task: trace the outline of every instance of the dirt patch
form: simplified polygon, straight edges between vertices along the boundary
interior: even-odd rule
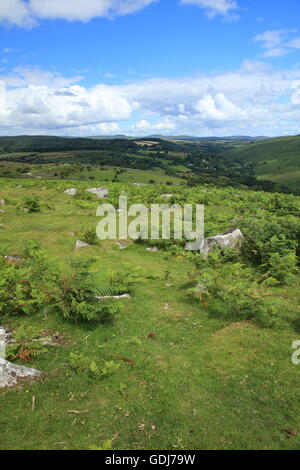
[[[247,321],[243,321],[241,322],[236,322],[231,324],[220,330],[219,330],[213,334],[213,337],[220,337],[225,335],[236,329],[243,329],[247,327],[251,326],[251,322]]]

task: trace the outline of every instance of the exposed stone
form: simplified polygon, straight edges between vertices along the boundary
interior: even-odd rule
[[[5,211],[1,209],[0,208],[0,213],[5,213]]]
[[[10,387],[15,385],[22,379],[26,379],[35,378],[39,377],[42,373],[41,371],[23,366],[16,365],[0,357],[0,388]]]
[[[114,296],[96,296],[96,299],[100,300],[117,299],[122,299],[126,298],[130,299],[131,297],[131,295],[127,293],[127,294],[118,295]]]
[[[206,259],[209,253],[216,247],[220,247],[221,249],[236,248],[240,248],[242,245],[245,239],[240,229],[236,229],[226,233],[206,238],[202,242],[200,248],[200,252]]]
[[[159,197],[164,198],[170,198],[174,196],[174,194],[163,194]]]
[[[126,245],[123,244],[119,242],[115,242],[116,244],[117,246],[118,244],[119,249],[126,249],[127,248]]]
[[[2,328],[0,328],[0,388],[10,387],[16,385],[20,379],[33,378],[40,376],[42,372],[35,369],[17,365],[5,360],[4,358],[5,352],[5,347],[9,337],[9,334]]]
[[[81,248],[85,247],[89,247],[90,245],[80,240],[77,240],[76,243],[75,250],[79,250]]]
[[[90,188],[85,191],[96,195],[100,198],[107,198],[109,195],[109,190],[106,188]]]
[[[155,252],[159,251],[157,247],[150,247],[146,249],[146,251],[151,252]]]
[[[70,196],[75,196],[77,192],[77,189],[75,188],[71,188],[66,190],[65,189],[64,194],[66,194]]]
[[[3,199],[1,200],[0,201],[0,205],[5,205],[5,201]]]

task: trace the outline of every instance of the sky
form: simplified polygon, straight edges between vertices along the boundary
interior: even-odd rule
[[[238,135],[271,136],[300,134],[300,0],[166,0],[0,0],[0,135],[42,134],[76,136],[109,135],[122,134],[140,136],[158,134],[169,135],[220,136]]]

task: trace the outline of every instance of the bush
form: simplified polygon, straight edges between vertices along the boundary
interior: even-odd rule
[[[35,213],[40,212],[41,206],[38,197],[34,196],[28,196],[24,201],[24,208],[28,210],[29,213]]]
[[[88,260],[79,260],[71,261],[71,273],[61,276],[57,291],[57,300],[56,305],[60,313],[64,318],[77,321],[81,320],[107,322],[111,322],[118,311],[118,307],[112,302],[102,301],[96,298],[106,295],[111,295],[111,290],[105,288],[102,290],[96,287],[93,275],[89,273],[88,269],[94,260],[90,259]]]
[[[36,243],[28,243],[23,251],[16,257],[12,257],[11,262],[2,254],[0,264],[0,314],[5,315],[31,315],[39,311],[47,311],[54,301],[53,290],[57,280],[57,272],[48,259],[46,254]]]
[[[88,229],[84,231],[83,231],[80,237],[84,242],[90,245],[94,245],[97,244],[98,240],[99,240],[97,236],[96,231],[95,229]]]

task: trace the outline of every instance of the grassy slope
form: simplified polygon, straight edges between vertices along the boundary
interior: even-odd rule
[[[162,253],[147,253],[144,247],[129,244],[127,250],[117,250],[113,242],[102,242],[102,246],[82,250],[77,256],[96,256],[97,262],[94,268],[99,277],[112,268],[120,269],[123,262],[129,262],[141,269],[147,280],[136,287],[133,300],[122,301],[122,310],[113,326],[83,326],[71,324],[53,316],[38,315],[32,318],[10,319],[6,326],[13,328],[20,324],[35,325],[61,333],[72,341],[68,346],[53,348],[30,364],[47,372],[43,380],[35,383],[25,383],[13,389],[0,391],[0,449],[86,449],[107,439],[114,438],[113,449],[300,449],[299,368],[291,364],[291,342],[300,337],[291,326],[281,330],[261,329],[252,324],[233,324],[214,317],[196,302],[189,301],[185,294],[188,272],[194,267],[189,261]],[[5,196],[10,201],[1,217],[0,237],[1,245],[10,247],[10,252],[19,250],[26,239],[39,240],[52,256],[64,262],[73,252],[75,241],[83,226],[96,226],[95,210],[99,202],[98,198],[82,203],[61,193],[65,187],[73,186],[75,182],[19,181],[24,187],[16,190],[17,181],[0,180],[0,199]],[[135,365],[121,361],[121,367],[114,375],[98,381],[73,372],[67,363],[70,351],[79,351],[91,358],[119,361],[120,357],[134,358]],[[290,289],[273,288],[269,294],[275,297],[283,312],[290,315],[300,315],[299,281]],[[54,208],[44,208],[40,214],[24,214],[16,209],[15,204],[34,191]],[[225,198],[222,206],[207,205],[207,211],[212,214],[219,226],[226,225],[235,213]],[[295,429],[299,435],[288,440],[282,429]],[[167,270],[172,274],[172,287],[166,287],[164,279]],[[210,189],[199,190],[199,202],[203,196],[210,200]],[[156,332],[156,340],[147,338],[148,332]],[[71,414],[68,410],[89,411],[81,414]],[[158,194],[168,191],[166,187],[157,187]],[[32,396],[36,399],[35,410],[31,410]],[[112,191],[119,191],[119,185],[110,185]],[[76,183],[76,186],[88,187],[88,183]],[[151,274],[156,274],[158,278],[150,279]],[[141,344],[136,343],[135,338],[141,339]],[[227,199],[232,200],[233,192]]]
[[[300,177],[300,136],[295,136],[293,137],[286,137],[273,139],[260,143],[249,146],[244,146],[230,151],[225,155],[230,155],[235,158],[237,157],[252,162],[256,161],[259,165],[256,170],[257,175],[262,178],[271,180],[285,185],[293,189],[299,189]]]

